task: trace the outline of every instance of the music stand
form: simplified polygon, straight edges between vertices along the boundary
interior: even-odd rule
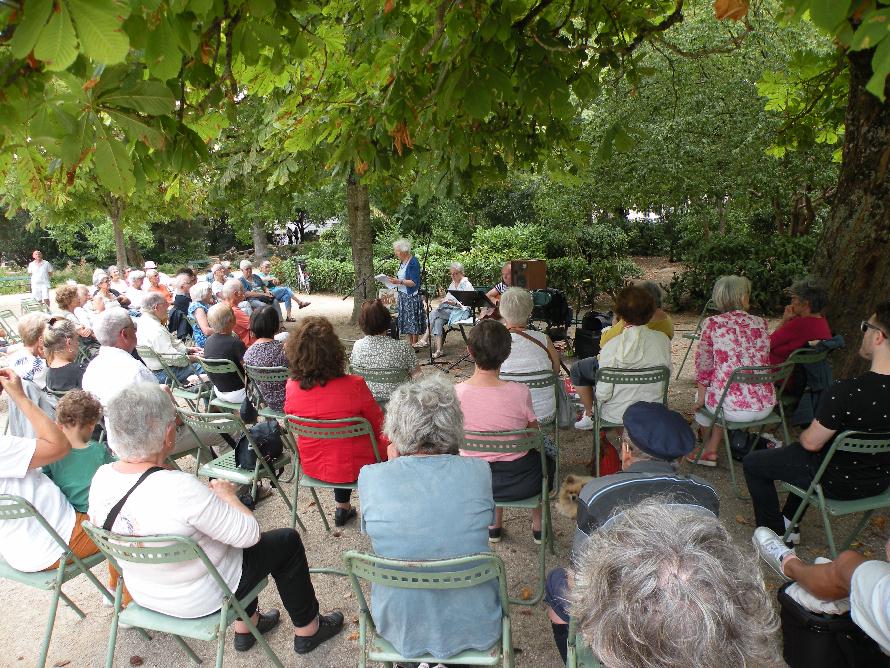
[[[455,297],[463,307],[470,308],[473,325],[476,323],[476,308],[493,308],[496,306],[490,300],[485,293],[475,290],[448,290],[448,293]],[[467,352],[456,361],[447,367],[446,371],[452,370],[469,358],[469,352]],[[468,340],[462,325],[460,325],[459,330],[466,344]]]

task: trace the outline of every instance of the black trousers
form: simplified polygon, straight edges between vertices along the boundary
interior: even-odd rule
[[[333,490],[334,494],[335,502],[340,503],[349,503],[350,501],[352,490],[348,488],[336,488]]]
[[[810,485],[821,463],[821,457],[819,453],[807,451],[798,442],[786,446],[773,449],[755,450],[746,456],[743,463],[743,469],[752,501],[757,526],[766,526],[781,536],[786,531],[783,516],[791,521],[802,500],[794,494],[789,494],[783,509],[779,511],[779,500],[774,481],[783,481],[805,489]]]
[[[299,535],[295,530],[284,528],[262,533],[257,544],[243,550],[242,576],[234,596],[240,599],[245,596],[261,581],[269,575],[273,578],[284,606],[294,626],[300,627],[309,625],[318,615],[319,606],[310,577],[309,568],[304,548]],[[252,616],[258,607],[257,599],[245,606],[245,611]]]

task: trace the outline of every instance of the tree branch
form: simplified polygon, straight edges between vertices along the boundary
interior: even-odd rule
[[[663,32],[674,25],[683,21],[683,16],[682,12],[684,0],[676,0],[675,10],[658,24],[652,24],[640,30],[634,39],[623,49],[623,54],[626,55],[632,52],[644,41],[651,35]]]
[[[538,4],[533,7],[523,18],[513,24],[513,28],[522,33],[528,25],[542,12],[552,3],[552,0],[541,0]]]

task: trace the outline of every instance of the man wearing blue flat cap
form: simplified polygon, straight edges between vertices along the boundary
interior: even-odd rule
[[[624,429],[621,441],[622,472],[590,480],[578,496],[578,509],[573,549],[573,559],[581,554],[589,535],[608,521],[617,509],[654,497],[666,498],[674,503],[697,506],[715,515],[719,514],[719,498],[715,489],[699,477],[679,475],[675,462],[693,451],[695,440],[693,432],[683,416],[660,403],[636,402],[626,409],[623,420]],[[569,571],[558,567],[548,574],[545,597],[557,647],[565,661],[569,618],[568,603]]]

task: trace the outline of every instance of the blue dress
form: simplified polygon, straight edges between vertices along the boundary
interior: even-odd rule
[[[207,337],[202,331],[199,324],[196,323],[192,328],[194,341],[196,346],[203,348]],[[206,314],[209,309],[209,306],[201,302],[192,301],[189,306],[187,312],[189,316],[195,317],[194,314],[197,309],[203,309]]]
[[[398,286],[398,323],[400,334],[422,334],[426,331],[427,323],[423,311],[423,306],[419,290],[420,286],[420,264],[415,255],[406,262],[401,264],[397,276],[398,278],[412,280],[415,287]]]

